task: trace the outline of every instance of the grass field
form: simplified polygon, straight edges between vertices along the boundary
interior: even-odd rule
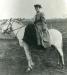
[[[58,57],[57,51],[54,49],[51,50],[48,56],[49,49],[48,51],[44,49],[39,49],[41,50],[36,49],[32,49],[30,50],[32,57],[32,58],[35,63],[35,65],[32,71],[30,72],[26,72],[27,64],[27,62],[25,54],[23,48],[20,48],[20,47],[17,40],[11,39],[10,39],[9,35],[0,35],[1,40],[0,41],[0,75],[67,75],[67,34],[66,36],[67,32],[66,34],[67,30],[67,25],[66,21],[60,22],[61,21],[57,22],[53,21],[53,23],[52,21],[48,22],[48,26],[50,29],[52,24],[52,28],[55,28],[62,32],[63,36],[63,50],[64,54],[65,66],[64,70],[62,69],[61,68],[61,67],[57,65]],[[6,40],[5,38],[6,36]]]
[[[52,49],[49,56],[46,50],[41,50],[43,49],[38,50],[34,49],[30,50],[32,57],[32,58],[35,63],[35,65],[32,71],[27,73],[26,70],[27,66],[27,62],[24,51],[23,49],[19,47],[18,42],[19,41],[9,40],[0,40],[0,55],[5,55],[2,57],[0,56],[0,75],[67,75],[67,50],[66,52],[67,46],[67,41],[66,43],[67,39],[64,39],[64,46],[63,50],[64,52],[65,66],[64,70],[62,70],[60,66],[57,65],[58,56],[57,51],[53,49],[53,51]]]

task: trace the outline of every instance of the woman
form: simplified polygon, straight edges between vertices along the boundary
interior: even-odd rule
[[[26,19],[24,20],[25,22],[34,24],[36,31],[37,40],[37,44],[40,45],[44,46],[46,49],[46,47],[50,47],[50,38],[47,26],[45,16],[44,18],[44,13],[40,11],[42,7],[41,5],[38,4],[34,5],[34,6],[36,13],[36,14],[34,18],[35,19],[28,20],[30,19]]]
[[[50,46],[50,39],[48,30],[46,22],[44,15],[44,13],[40,11],[42,7],[41,5],[37,4],[35,5],[34,6],[36,12],[34,24],[35,26],[37,38],[37,41],[38,45],[43,45],[45,47]]]

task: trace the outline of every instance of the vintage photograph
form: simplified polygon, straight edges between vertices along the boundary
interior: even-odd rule
[[[67,41],[66,43],[67,39],[67,0],[0,0],[0,75],[67,75]]]

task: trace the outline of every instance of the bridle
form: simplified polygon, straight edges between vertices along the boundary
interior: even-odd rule
[[[9,23],[6,30],[5,30],[7,33],[10,33],[16,30],[18,30],[18,32],[17,33],[19,32],[19,28],[20,29],[26,26],[27,25],[24,25],[13,30],[12,28],[12,24],[16,21],[9,19],[11,20],[7,20],[10,22],[7,23]],[[7,31],[10,29],[10,31],[8,32]],[[11,24],[11,22],[12,22],[12,23]],[[17,35],[17,34],[16,34],[16,35]]]

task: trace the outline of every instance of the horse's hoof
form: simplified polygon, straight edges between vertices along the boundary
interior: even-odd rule
[[[63,69],[62,70],[66,67],[65,66],[61,64],[57,64],[57,68],[59,69]]]
[[[32,71],[32,67],[31,69],[30,67],[25,71],[28,72]]]
[[[64,70],[65,68],[64,64],[63,66],[62,64],[61,69]]]
[[[26,70],[26,72],[28,72],[32,71],[33,68],[35,64],[33,63],[29,66],[28,67]]]
[[[32,66],[27,68],[26,72],[28,72],[32,71],[32,70],[34,66],[34,63]]]

